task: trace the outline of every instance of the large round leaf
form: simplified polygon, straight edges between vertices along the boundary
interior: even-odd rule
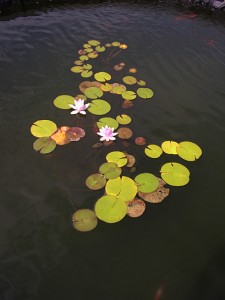
[[[135,177],[135,181],[137,184],[138,191],[140,191],[144,193],[149,193],[154,191],[158,188],[159,184],[157,177],[150,173],[144,173],[140,174]]]
[[[172,154],[176,155],[177,154],[177,150],[176,149],[179,144],[177,142],[173,141],[164,141],[161,145],[162,150],[166,153],[168,154]]]
[[[46,154],[52,152],[56,147],[56,142],[50,138],[48,137],[41,137],[43,138],[38,138],[33,144],[33,149],[36,151],[40,151],[41,154]]]
[[[103,221],[109,223],[114,223],[119,221],[124,218],[127,212],[127,207],[126,203],[122,200],[118,199],[114,196],[110,195],[106,195],[98,199],[95,206],[95,212],[98,218]]]
[[[33,136],[34,135],[36,137],[48,137],[52,135],[57,129],[57,127],[55,123],[49,120],[39,120],[35,122],[34,122],[30,129]]]
[[[117,129],[119,125],[117,121],[117,120],[114,119],[110,117],[104,117],[106,118],[102,118],[98,120],[97,124],[98,128],[105,127],[107,124],[107,126],[112,128]]]
[[[147,146],[144,151],[145,151],[145,153],[148,157],[153,158],[157,158],[161,156],[162,152],[161,146],[160,148],[158,145],[151,144]]]
[[[106,181],[105,177],[101,174],[93,174],[89,176],[88,176],[85,182],[86,186],[90,189],[92,190],[96,190],[100,189],[104,187],[106,183]]]
[[[100,166],[99,171],[100,173],[104,175],[106,179],[114,179],[120,176],[120,175],[122,171],[123,170],[119,167],[118,167],[116,163],[108,162],[106,163],[104,163]]]
[[[89,87],[84,90],[84,94],[89,98],[91,99],[95,99],[101,97],[103,95],[103,91],[100,88],[92,86],[93,87]]]
[[[137,193],[137,186],[135,182],[130,178],[126,176],[122,176],[121,185],[121,189],[118,195],[118,197],[122,199],[127,202],[133,200],[135,197]]]
[[[117,122],[122,125],[126,125],[130,123],[131,121],[131,117],[125,114],[120,114],[122,115],[118,115],[116,118]]]
[[[114,83],[112,84],[112,88],[110,92],[110,93],[115,94],[121,94],[126,91],[126,86],[123,85],[118,83]]]
[[[191,142],[186,141],[184,142],[179,143],[179,147],[178,145],[176,149],[178,155],[185,160],[190,161],[194,161],[198,159],[202,154],[202,151],[200,147],[196,144]]]
[[[147,88],[138,88],[137,91],[138,96],[144,99],[148,99],[152,97],[153,97],[154,93],[151,89]]]
[[[96,99],[91,101],[89,106],[87,110],[91,113],[97,115],[103,115],[107,113],[111,110],[111,108],[110,104],[106,101],[101,99]]]
[[[94,77],[97,81],[101,82],[105,82],[111,79],[111,75],[109,73],[103,72],[97,72],[99,73],[95,73]]]
[[[93,74],[94,73],[90,70],[84,70],[81,74],[82,77],[84,78],[88,78],[92,76]]]
[[[64,109],[71,109],[71,106],[70,108],[69,104],[73,104],[74,106],[74,97],[73,97],[69,95],[62,95],[58,96],[58,97],[54,99],[53,103],[57,108]]]
[[[94,211],[87,209],[79,209],[81,210],[77,210],[72,216],[73,227],[77,230],[83,232],[87,232],[92,230],[96,227],[98,222],[97,217]]]
[[[135,77],[131,76],[124,76],[126,77],[122,77],[124,78],[122,79],[124,83],[129,84],[127,85],[132,85],[136,83],[137,81]]]
[[[170,162],[163,165],[160,171],[162,179],[167,183],[170,185],[175,186],[181,186],[186,185],[189,181],[190,172],[189,171],[186,167],[181,164],[174,162]]]
[[[125,166],[127,163],[127,158],[125,154],[123,152],[119,151],[111,151],[113,152],[108,153],[106,157],[106,160],[109,162],[113,162],[117,164],[119,168],[120,167]]]
[[[122,95],[123,99],[128,100],[134,100],[137,96],[135,92],[131,91],[126,91],[122,93]]]
[[[109,179],[106,184],[105,189],[106,194],[116,196],[120,193],[121,189],[122,181],[121,177],[118,177],[114,179]]]

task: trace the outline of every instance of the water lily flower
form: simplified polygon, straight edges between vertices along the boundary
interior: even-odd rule
[[[69,105],[70,107],[74,109],[71,113],[72,114],[77,114],[79,113],[85,115],[86,113],[85,111],[89,105],[90,104],[84,104],[84,100],[82,99],[78,99],[80,100],[74,100],[74,105],[70,104]]]
[[[115,135],[119,134],[116,132],[114,132],[114,128],[113,127],[111,128],[106,125],[106,126],[101,128],[97,134],[101,136],[100,141],[105,141],[103,140],[108,141],[117,139],[115,137]]]

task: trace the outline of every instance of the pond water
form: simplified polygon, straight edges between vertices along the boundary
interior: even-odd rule
[[[225,202],[224,198],[225,98],[225,29],[223,21],[201,14],[156,4],[113,3],[104,2],[64,6],[0,19],[0,56],[1,142],[0,153],[2,174],[1,178],[0,225],[1,236],[0,289],[1,300],[89,299],[110,300],[130,299],[203,300],[225,299]],[[79,75],[69,71],[78,56],[77,52],[89,39],[96,39],[104,43],[119,41],[128,45],[128,49],[112,59],[110,67],[122,61],[138,70],[137,74],[155,93],[152,99],[135,103],[133,107],[126,110],[117,105],[115,113],[126,113],[132,116],[131,127],[135,137],[144,136],[151,143],[159,145],[166,140],[195,142],[203,149],[203,156],[194,163],[164,154],[159,160],[148,159],[143,153],[143,148],[134,145],[133,140],[127,149],[118,141],[108,148],[93,149],[91,146],[100,140],[92,131],[93,120],[89,117],[83,126],[88,133],[82,141],[57,148],[54,152],[45,156],[35,152],[32,147],[35,138],[30,134],[30,127],[35,120],[48,119],[60,125],[76,126],[76,117],[53,106],[53,100],[60,94],[76,95],[79,91],[78,87],[82,80]],[[118,149],[136,155],[138,172],[150,172],[157,175],[164,162],[174,161],[182,163],[191,171],[191,179],[188,185],[181,187],[170,187],[170,195],[161,203],[156,205],[148,203],[146,211],[140,218],[126,218],[115,224],[99,223],[95,230],[88,233],[80,233],[72,228],[71,217],[76,208],[93,208],[95,201],[102,195],[102,191],[88,191],[84,184],[86,177],[97,171],[100,164],[104,162],[106,153]]]

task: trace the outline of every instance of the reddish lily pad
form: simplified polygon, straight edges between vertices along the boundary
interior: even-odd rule
[[[136,145],[140,145],[141,146],[146,144],[147,143],[146,138],[142,137],[138,137],[134,139],[136,140],[134,141]]]
[[[126,127],[122,127],[120,128],[119,128],[117,132],[118,132],[118,137],[122,139],[128,139],[132,137],[133,133],[131,129]]]
[[[143,200],[136,198],[131,201],[127,203],[127,215],[131,217],[137,217],[141,216],[144,212],[146,208],[145,202]]]

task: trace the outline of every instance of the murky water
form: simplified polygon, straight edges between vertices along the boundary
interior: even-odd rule
[[[193,300],[221,300],[225,298],[225,235],[224,165],[225,131],[224,117],[225,113],[225,28],[222,22],[203,15],[151,4],[103,4],[76,5],[50,9],[43,12],[0,21],[0,55],[1,145],[0,149],[1,171],[0,230],[1,234],[0,291],[2,300],[22,300],[69,299],[86,300],[92,298],[102,300],[138,299]],[[197,162],[182,162],[191,170],[191,181],[186,187],[172,188],[169,198],[157,205],[148,204],[146,213],[138,219],[127,218],[116,224],[99,223],[97,229],[85,234],[73,230],[70,219],[75,207],[92,207],[101,192],[88,192],[84,185],[84,179],[99,167],[109,149],[95,151],[90,147],[99,140],[91,131],[91,123],[85,124],[88,136],[80,142],[57,148],[51,155],[43,156],[33,151],[32,146],[34,139],[29,132],[32,122],[41,119],[49,119],[61,125],[75,125],[74,116],[55,108],[52,103],[53,99],[60,94],[77,94],[80,77],[70,71],[81,45],[89,39],[97,39],[104,43],[120,40],[130,47],[120,56],[114,58],[113,64],[122,61],[138,69],[138,74],[155,92],[155,97],[127,111],[133,118],[132,128],[135,136],[145,136],[150,143],[161,144],[164,140],[193,141],[200,145],[204,154]],[[171,160],[170,155],[153,161],[144,157],[142,149],[133,146],[130,151],[138,160],[138,171],[149,171],[158,175],[162,164]],[[161,298],[156,297],[158,288],[163,292]]]

